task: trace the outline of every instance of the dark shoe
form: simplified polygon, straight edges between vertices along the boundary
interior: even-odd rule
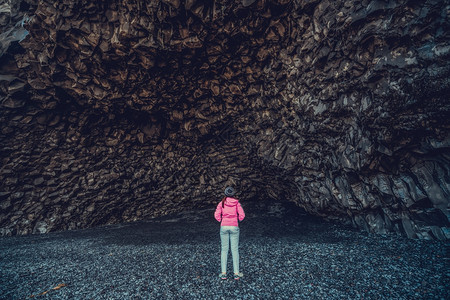
[[[237,280],[239,280],[242,276],[243,278],[243,273],[239,272],[240,273],[234,274],[234,279]]]
[[[222,273],[219,274],[220,279],[225,280],[227,279],[227,275]]]

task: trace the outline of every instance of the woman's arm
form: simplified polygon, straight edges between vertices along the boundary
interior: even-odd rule
[[[238,211],[238,215],[239,221],[242,221],[245,217],[245,213],[240,203],[237,204]]]
[[[215,219],[219,222],[221,222],[222,218],[222,206],[220,201],[216,208],[216,210],[214,214]]]

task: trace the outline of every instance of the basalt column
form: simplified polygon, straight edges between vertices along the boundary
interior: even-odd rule
[[[286,0],[200,1],[190,0],[118,1],[68,1],[8,1],[0,5],[1,40],[0,77],[1,110],[0,225],[2,235],[40,233],[137,220],[193,209],[211,208],[216,204],[227,184],[235,185],[242,201],[292,201],[312,214],[343,221],[376,233],[398,232],[413,238],[449,238],[450,163],[449,110],[450,81],[449,5],[444,1],[292,1]]]

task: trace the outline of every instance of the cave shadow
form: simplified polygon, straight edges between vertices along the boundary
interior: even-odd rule
[[[193,245],[220,244],[219,230],[220,225],[214,218],[214,207],[201,210],[186,211],[176,214],[154,218],[149,220],[101,226],[86,229],[52,232],[47,234],[10,237],[2,240],[4,246],[30,243],[36,245],[50,241],[68,242],[72,240],[87,240],[107,246],[112,245],[125,246],[132,245],[136,246],[157,245]],[[246,214],[244,221],[240,223],[240,243],[251,243],[263,240],[268,241],[282,241],[288,243],[321,243],[328,244],[343,243],[347,244],[356,241],[361,234],[368,234],[358,229],[340,223],[327,221],[319,217],[308,214],[301,208],[290,202],[259,201],[249,202],[242,203]]]
[[[326,221],[321,218],[310,215],[293,203],[283,202],[276,202],[269,205],[257,205],[253,203],[245,203],[246,218],[240,224],[240,241],[247,242],[263,239],[278,240],[287,242],[310,243],[349,243],[354,241],[360,231],[351,227],[337,223]],[[160,244],[173,245],[190,244],[194,245],[220,242],[219,233],[220,224],[214,219],[214,208],[200,211],[192,211],[174,215],[157,218],[151,220],[115,225],[93,229],[90,233],[86,233],[105,245],[128,245],[143,246],[151,244]],[[338,233],[345,230],[344,235]]]

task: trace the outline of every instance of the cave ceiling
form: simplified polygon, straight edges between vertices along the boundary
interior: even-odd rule
[[[449,145],[450,76],[449,5],[444,1],[374,1],[284,0],[202,1],[189,0],[133,1],[67,1],[27,0],[6,2],[0,6],[1,46],[0,52],[1,154],[0,226],[2,235],[37,233],[140,220],[190,209],[212,207],[219,200],[226,185],[235,185],[242,201],[292,201],[311,213],[329,219],[343,221],[375,233],[399,232],[409,237],[448,239],[450,186]]]

